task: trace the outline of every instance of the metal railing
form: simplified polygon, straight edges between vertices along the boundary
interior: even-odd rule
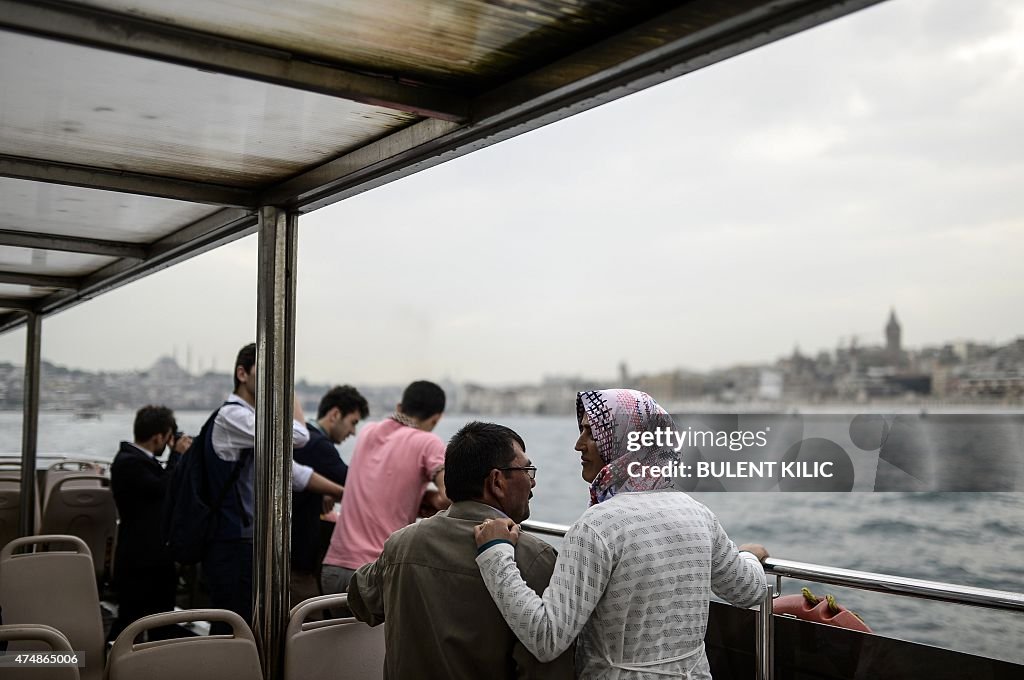
[[[775,576],[775,584],[769,582],[757,619],[756,642],[757,680],[772,680],[774,675],[774,618],[772,614],[772,602],[782,589],[782,579],[785,577],[850,588],[949,603],[1009,611],[1024,612],[1024,594],[923,580],[833,567],[774,558],[768,558],[764,563],[766,575]],[[570,527],[552,523],[527,521],[522,523],[523,528],[530,532],[552,536],[563,537]]]
[[[845,569],[773,558],[769,558],[765,564],[766,573],[776,577],[777,590],[781,590],[781,578],[786,577],[864,590],[957,604],[1004,610],[1024,612],[1024,595],[1011,592],[957,585],[891,575]]]

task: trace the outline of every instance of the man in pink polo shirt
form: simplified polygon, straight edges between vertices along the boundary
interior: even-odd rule
[[[348,583],[356,569],[379,558],[388,536],[416,520],[430,481],[437,485],[439,493],[426,495],[426,499],[435,511],[446,508],[450,504],[444,493],[444,474],[445,446],[442,440],[432,432],[441,418],[445,405],[445,392],[433,382],[415,381],[406,388],[394,415],[382,421],[364,425],[359,434],[348,473],[340,514],[332,535],[330,546],[324,560],[321,581],[324,594],[347,592]]]

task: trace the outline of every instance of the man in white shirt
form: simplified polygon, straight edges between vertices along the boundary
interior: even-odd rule
[[[211,497],[215,500],[224,495],[203,557],[203,573],[212,607],[234,611],[251,623],[252,603],[252,574],[254,505],[255,501],[253,456],[255,443],[256,402],[256,347],[254,343],[242,348],[237,357],[234,370],[234,391],[217,413],[211,433],[212,451],[206,451],[206,471]],[[316,473],[310,467],[293,463],[293,490],[308,490],[341,498],[342,487]],[[293,416],[293,446],[298,447],[305,445],[309,437],[300,405],[296,399]],[[226,625],[222,629],[215,623],[210,634],[229,632]]]

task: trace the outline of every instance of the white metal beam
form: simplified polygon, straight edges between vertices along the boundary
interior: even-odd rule
[[[166,198],[197,203],[231,207],[254,207],[256,202],[252,192],[241,188],[129,172],[117,170],[5,155],[0,155],[0,176],[28,180]]]
[[[105,256],[127,258],[141,260],[146,258],[146,247],[143,245],[131,243],[25,231],[0,229],[0,246],[7,246]]]
[[[71,277],[57,276],[8,271],[0,270],[0,284],[7,284],[77,290],[80,284],[78,279]]]
[[[4,297],[0,297],[0,309],[5,309],[21,311],[33,311],[39,303],[40,299]],[[7,330],[15,325],[21,325],[24,321],[23,315],[18,315],[18,317],[10,320],[14,324],[8,325],[0,326],[0,332]]]
[[[77,291],[56,293],[39,301],[35,306],[41,313],[48,314],[75,306],[81,302],[192,257],[255,232],[256,223],[255,212],[238,209],[224,209],[202,219],[150,245],[150,257],[144,261],[118,260],[81,279]],[[9,329],[0,325],[0,332]]]

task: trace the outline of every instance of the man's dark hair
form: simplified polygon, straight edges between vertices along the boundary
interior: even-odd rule
[[[444,411],[446,399],[443,389],[435,383],[427,381],[414,381],[404,390],[401,402],[401,409],[404,415],[421,420],[429,418]]]
[[[144,442],[156,435],[162,435],[175,432],[178,427],[172,410],[163,406],[147,405],[139,410],[136,414],[133,426],[133,433],[135,442]]]
[[[234,390],[237,390],[241,384],[237,376],[237,369],[240,365],[248,372],[252,370],[256,360],[256,343],[251,343],[240,349],[235,361],[234,368],[232,369],[234,385]]]
[[[461,428],[450,440],[446,449],[444,474],[445,494],[453,501],[473,500],[482,497],[484,481],[492,469],[510,465],[515,458],[514,443],[518,443],[525,452],[525,445],[521,437],[510,428],[498,424],[473,421]]]
[[[369,414],[368,401],[354,387],[347,385],[334,387],[325,394],[318,405],[317,419],[322,418],[333,408],[337,407],[342,416],[358,411],[360,418],[365,419]]]

